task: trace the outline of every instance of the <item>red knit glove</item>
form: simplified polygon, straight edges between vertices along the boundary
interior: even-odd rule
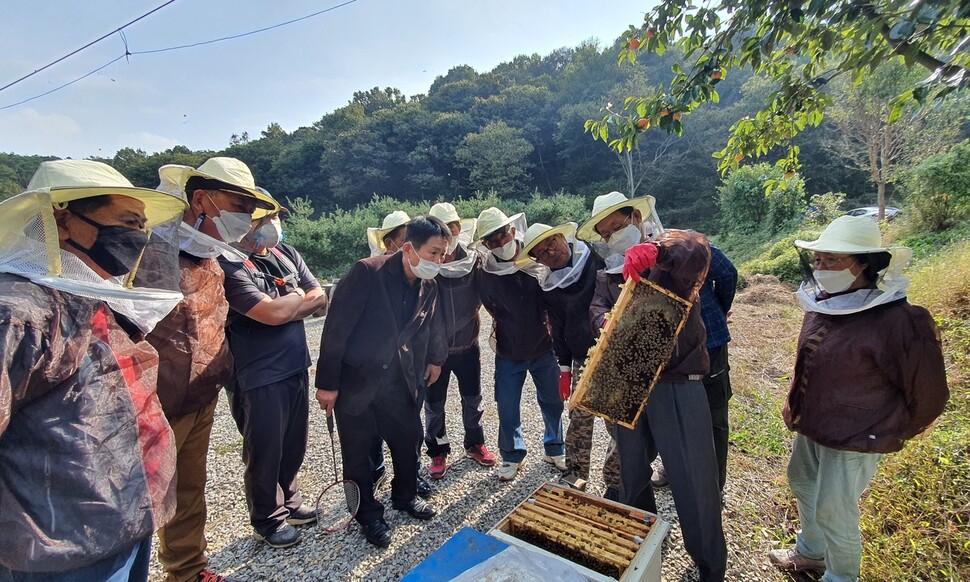
[[[640,273],[651,268],[656,264],[659,251],[659,247],[655,243],[649,242],[636,245],[627,250],[625,256],[623,270],[622,272],[624,279],[636,282],[640,281]]]
[[[571,393],[572,377],[572,371],[561,371],[559,379],[559,394],[562,401],[567,401]]]

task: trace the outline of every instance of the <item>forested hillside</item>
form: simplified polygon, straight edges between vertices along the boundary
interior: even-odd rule
[[[602,116],[607,106],[621,106],[625,96],[670,82],[671,67],[681,59],[676,51],[640,59],[634,66],[617,64],[618,43],[604,46],[589,42],[573,48],[563,48],[546,55],[521,55],[484,73],[459,65],[434,81],[425,94],[405,96],[392,87],[356,91],[346,106],[327,113],[308,126],[288,132],[274,122],[255,137],[227,128],[227,147],[220,152],[196,151],[180,146],[154,155],[126,147],[107,160],[139,186],[157,186],[157,167],[167,163],[196,165],[213,154],[231,155],[248,162],[260,184],[282,199],[307,198],[317,213],[349,208],[370,201],[375,194],[406,202],[473,197],[474,193],[493,191],[503,198],[525,201],[535,194],[569,193],[591,200],[595,195],[615,189],[631,194],[649,193],[657,197],[667,223],[715,229],[716,189],[720,181],[712,153],[722,148],[730,125],[759,108],[768,88],[765,82],[740,72],[720,81],[720,104],[684,118],[688,129],[681,138],[652,129],[643,134],[636,151],[619,155],[584,133],[584,121]],[[833,146],[840,132],[834,121],[801,136],[803,173],[807,194],[839,191],[866,202],[874,190],[865,173],[852,165]],[[0,194],[7,196],[22,190],[41,157],[0,154]]]

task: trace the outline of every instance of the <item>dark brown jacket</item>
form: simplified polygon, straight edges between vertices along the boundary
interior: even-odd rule
[[[805,313],[800,335],[793,379],[784,413],[785,421],[789,428],[826,447],[859,452],[890,453],[902,449],[905,441],[922,432],[941,414],[949,395],[939,332],[929,311],[901,300],[850,315],[829,315],[813,312]]]
[[[379,389],[386,381],[401,377],[407,384],[414,398],[422,388],[427,364],[442,365],[447,357],[447,340],[441,315],[436,302],[438,287],[434,280],[420,280],[416,308],[400,329],[398,324],[401,305],[393,299],[392,285],[399,285],[405,278],[401,252],[362,259],[355,264],[335,288],[322,336],[320,358],[317,364],[315,386],[319,389],[340,391],[336,405],[349,415],[360,415],[377,395]]]
[[[542,291],[536,279],[524,272],[518,271],[504,275],[498,275],[487,272],[480,266],[475,269],[475,285],[483,305],[493,318],[493,335],[495,352],[498,357],[514,361],[527,361],[532,360],[550,351],[553,346],[545,308],[542,302]]]
[[[647,279],[693,303],[687,320],[678,337],[674,351],[659,378],[660,382],[684,382],[691,376],[705,376],[709,369],[709,357],[705,346],[706,333],[702,318],[698,292],[705,279],[710,261],[710,248],[705,235],[689,230],[667,230],[658,240],[660,248],[657,263],[646,275]],[[597,285],[590,311],[591,324],[598,330],[602,326],[605,316],[614,306],[620,295],[620,284],[624,282],[621,274],[606,274],[602,270],[597,273]]]
[[[180,269],[180,289],[185,298],[154,329],[145,339],[158,351],[160,363],[158,378],[158,396],[168,418],[172,419],[198,411],[211,403],[217,396],[220,389],[232,377],[234,365],[225,332],[228,305],[224,289],[224,273],[215,258],[200,259],[183,253],[179,255]]]

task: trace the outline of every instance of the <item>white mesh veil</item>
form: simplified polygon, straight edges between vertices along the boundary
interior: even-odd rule
[[[75,255],[60,249],[50,190],[45,188],[26,192],[5,201],[0,206],[0,271],[24,277],[40,285],[82,296],[105,301],[113,310],[125,316],[146,333],[150,330],[175,307],[182,298],[179,288],[179,273],[177,261],[177,249],[172,240],[159,235],[153,230],[150,235],[149,243],[132,272],[124,276],[103,279]],[[181,220],[180,214],[173,220]]]
[[[166,224],[155,229],[163,233],[165,237],[175,241],[176,246],[190,255],[201,258],[215,258],[222,257],[234,263],[240,263],[248,258],[248,253],[235,248],[224,242],[209,236],[198,230],[198,225],[194,226],[184,223],[179,216],[179,221]],[[156,190],[181,198],[185,196],[183,185],[175,181],[178,176],[173,174],[160,172],[160,183]]]

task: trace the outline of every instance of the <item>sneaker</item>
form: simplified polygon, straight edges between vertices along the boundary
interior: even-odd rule
[[[315,509],[305,504],[304,504],[292,511],[291,511],[286,519],[287,523],[294,526],[311,524],[317,522],[317,515]]]
[[[494,466],[496,462],[495,456],[486,448],[484,444],[478,444],[480,445],[475,445],[466,449],[466,456],[474,460],[482,466],[489,467]]]
[[[659,488],[666,487],[668,484],[666,473],[663,465],[659,465],[657,469],[653,473],[651,477],[651,483],[655,488]]]
[[[552,456],[548,455],[544,455],[542,460],[547,463],[554,465],[559,471],[564,472],[567,470],[565,459],[565,455],[556,455]]]
[[[404,511],[416,519],[426,520],[430,519],[436,515],[436,511],[433,506],[418,497],[415,497],[408,503],[401,505],[394,504],[394,508],[400,511]]]
[[[207,569],[200,571],[197,578],[197,582],[239,582],[238,580],[222,576]]]
[[[522,463],[503,462],[499,467],[497,473],[500,481],[509,481],[515,478]]]
[[[433,456],[429,471],[430,477],[435,480],[443,478],[443,477],[447,470],[446,453]]]
[[[432,486],[422,477],[418,476],[416,486],[418,496],[424,499],[428,499],[432,497],[433,491]]]
[[[380,548],[387,548],[391,543],[392,537],[390,528],[383,518],[378,518],[373,521],[368,523],[360,523],[365,537],[368,542]]]
[[[777,567],[784,570],[793,571],[811,570],[813,571],[824,572],[826,568],[824,560],[807,558],[798,552],[797,548],[793,547],[785,550],[774,550],[769,553],[769,559],[772,564]]]
[[[258,541],[264,542],[274,548],[284,548],[292,546],[299,542],[301,538],[301,534],[291,524],[285,523],[282,527],[276,531],[266,535],[262,535],[254,531],[254,538]]]

